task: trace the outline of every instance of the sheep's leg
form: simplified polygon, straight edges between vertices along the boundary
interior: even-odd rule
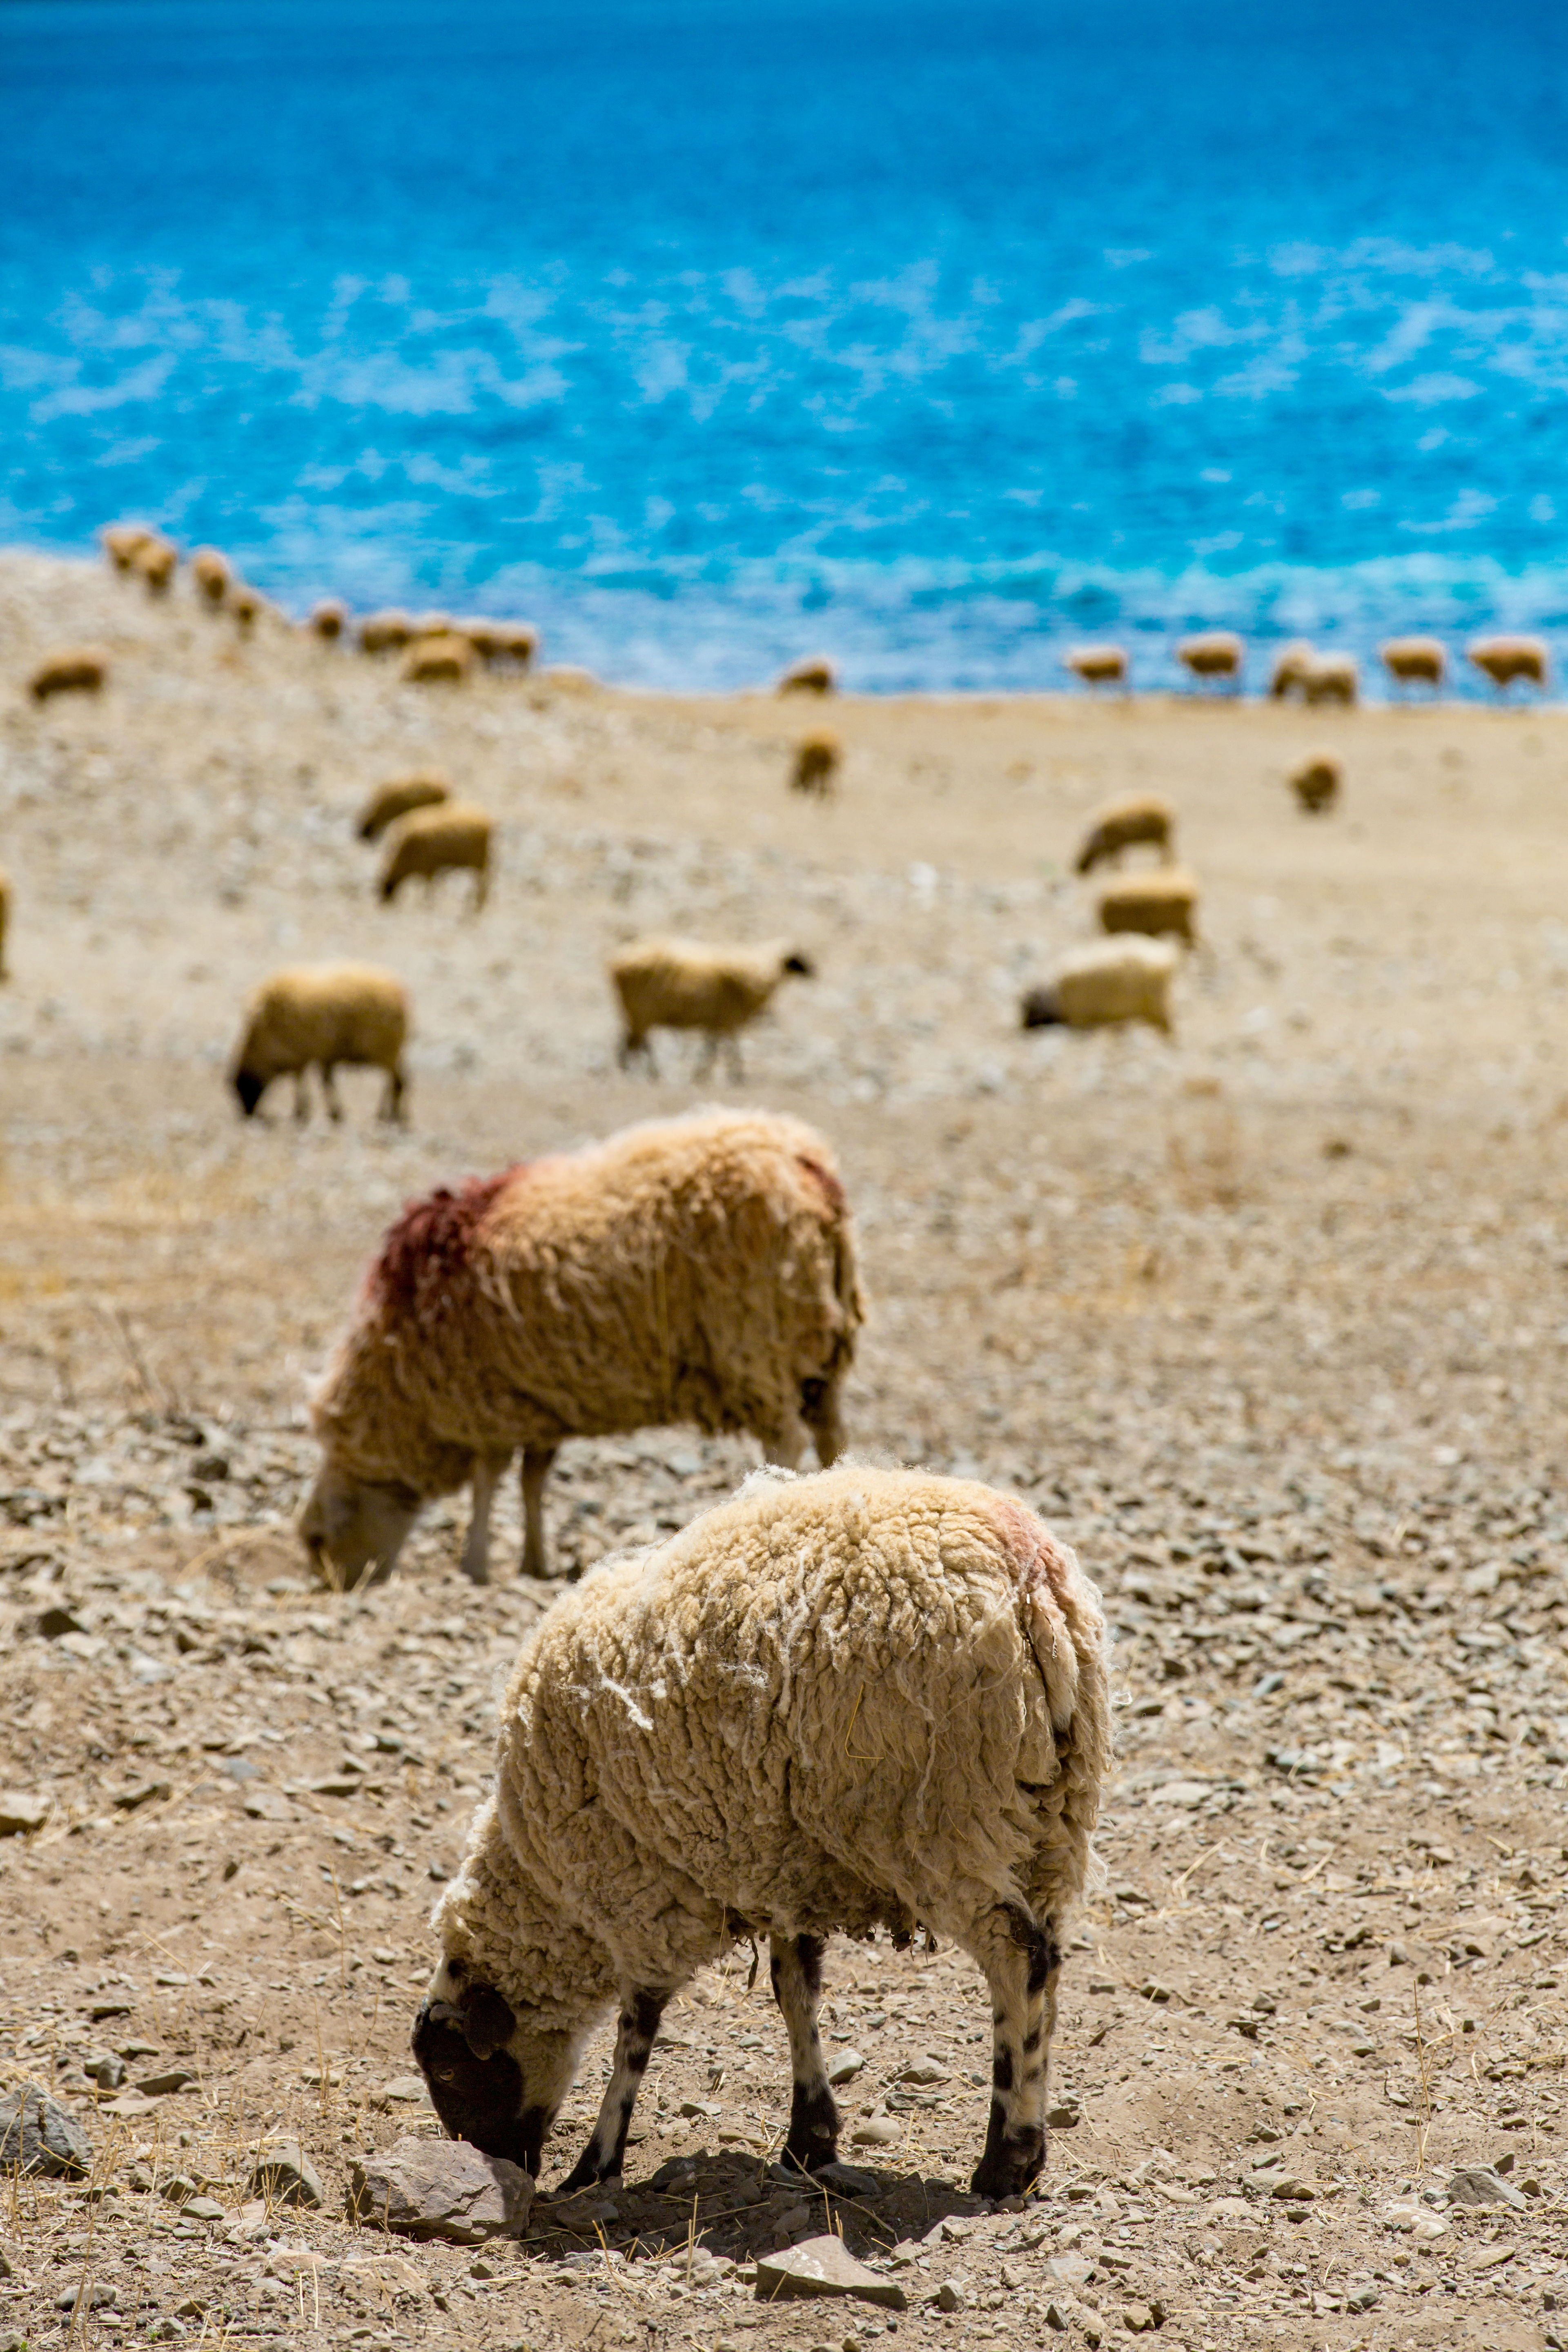
[[[993,2199],[1023,2194],[1044,2168],[1049,2046],[1055,2025],[1060,1949],[1053,1921],[1038,1922],[1023,1905],[1006,1904],[994,1910],[984,1924],[977,1949],[991,1993],[994,2021],[993,2093],[985,2148],[970,2184],[973,2195]]]
[[[489,887],[489,875],[488,866],[479,866],[475,873],[475,886],[471,912],[476,915],[482,911],[487,902]]]
[[[322,1096],[329,1116],[333,1122],[341,1122],[343,1115],[335,1083],[335,1065],[326,1061],[321,1066]]]
[[[836,2161],[839,2120],[826,2077],[817,2023],[822,1997],[822,1959],[825,1938],[805,1934],[771,1938],[770,1968],[773,1989],[789,2033],[793,2080],[792,2110],[784,2158],[809,2173]]]
[[[490,1515],[496,1488],[510,1457],[476,1455],[472,1475],[472,1513],[461,1560],[463,1571],[476,1586],[489,1583],[489,1538]]]
[[[798,1465],[812,1434],[805,1422],[797,1416],[793,1423],[777,1424],[773,1428],[755,1432],[763,1446],[765,1459],[769,1464],[793,1470]]]
[[[644,1989],[631,1989],[622,1998],[611,2077],[589,2143],[558,2193],[564,2194],[620,2176],[633,2110],[669,1993]]]
[[[542,1504],[544,1486],[559,1448],[524,1447],[521,1475],[524,1530],[521,1574],[542,1579],[549,1574],[548,1557]]]
[[[309,1120],[310,1108],[306,1069],[302,1068],[294,1074],[294,1118],[297,1123],[303,1124]]]
[[[728,1034],[725,1041],[732,1084],[738,1086],[744,1083],[744,1073],[743,1061],[738,1035],[732,1032]]]
[[[405,1088],[405,1082],[400,1067],[395,1066],[386,1072],[387,1081],[381,1111],[383,1120],[393,1123],[401,1123],[403,1117],[403,1104]]]
[[[830,1468],[845,1446],[846,1437],[840,1408],[838,1382],[835,1380],[803,1382],[802,1415],[810,1429],[820,1468]]]

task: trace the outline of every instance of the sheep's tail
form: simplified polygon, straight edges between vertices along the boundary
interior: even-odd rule
[[[994,1507],[1014,1567],[1020,1628],[1042,1678],[1058,1751],[1059,1775],[1068,1783],[1066,1811],[1087,1836],[1098,1814],[1100,1793],[1113,1762],[1108,1635],[1100,1598],[1070,1549],[1059,1543],[1025,1506],[999,1497]]]

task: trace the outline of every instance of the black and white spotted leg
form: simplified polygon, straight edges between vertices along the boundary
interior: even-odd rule
[[[563,2194],[620,2176],[632,2115],[669,1993],[633,1989],[622,1998],[611,2077],[589,2143],[559,2192]]]
[[[989,1915],[979,1954],[992,1996],[994,2024],[993,2093],[985,2149],[970,2184],[973,2194],[993,2200],[1024,2193],[1039,2175],[1045,2165],[1049,2048],[1055,2026],[1060,1949],[1054,1921],[1037,1921],[1022,1905],[1004,1905]]]
[[[817,2023],[822,1997],[822,1960],[826,1939],[809,1935],[772,1937],[770,1954],[771,1981],[789,2033],[793,2083],[791,2118],[784,2158],[809,2173],[836,2161],[839,2118],[826,2077]]]

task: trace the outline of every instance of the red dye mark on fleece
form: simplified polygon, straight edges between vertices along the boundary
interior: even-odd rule
[[[1066,1558],[1059,1545],[1028,1508],[1005,1496],[990,1496],[987,1509],[1020,1570],[1020,1582],[1026,1588],[1043,1581],[1055,1598],[1059,1599],[1068,1573]]]
[[[815,1182],[824,1196],[830,1213],[835,1220],[843,1216],[847,1203],[845,1190],[836,1174],[814,1157],[805,1152],[796,1152],[796,1163]]]
[[[456,1192],[442,1187],[426,1198],[409,1202],[387,1233],[367,1278],[367,1292],[380,1306],[420,1318],[437,1313],[468,1270],[479,1228],[498,1196],[523,1172],[528,1163],[519,1163],[492,1177],[469,1179]]]

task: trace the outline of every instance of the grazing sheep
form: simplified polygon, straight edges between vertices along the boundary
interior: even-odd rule
[[[142,580],[150,595],[160,596],[167,593],[174,580],[178,560],[176,548],[168,541],[150,533],[131,556],[129,568]]]
[[[110,656],[103,649],[90,646],[64,646],[45,656],[34,668],[27,688],[34,700],[40,703],[60,693],[79,691],[99,692],[107,685],[110,670]]]
[[[1331,751],[1318,751],[1305,755],[1289,772],[1287,780],[1303,813],[1316,814],[1326,812],[1336,803],[1342,786],[1342,768],[1340,760]]]
[[[423,772],[385,782],[375,789],[358,817],[356,828],[359,839],[374,843],[391,824],[417,809],[450,803],[452,788],[445,776],[436,772]]]
[[[9,877],[4,868],[0,866],[0,982],[9,977],[5,953],[12,908],[12,888]]]
[[[1284,700],[1304,691],[1306,678],[1315,657],[1313,648],[1307,640],[1289,641],[1276,656],[1270,673],[1269,697],[1277,700]]]
[[[405,683],[461,683],[470,676],[475,659],[473,648],[466,638],[448,632],[421,635],[411,643],[405,653],[399,674]]]
[[[369,654],[401,650],[409,645],[416,633],[414,622],[405,611],[392,609],[369,615],[360,624],[359,639],[362,649]]]
[[[204,547],[194,551],[189,560],[189,567],[194,583],[200,596],[214,607],[221,605],[229,591],[233,578],[231,568],[226,557],[217,549]]]
[[[635,1127],[579,1152],[551,1156],[410,1204],[388,1233],[312,1408],[324,1460],[301,1518],[301,1536],[320,1572],[341,1586],[389,1572],[422,1505],[472,1481],[473,1512],[462,1564],[474,1582],[487,1581],[489,1513],[496,1485],[520,1446],[525,1525],[524,1574],[547,1573],[542,1497],[552,1460],[563,1441],[689,1422],[707,1433],[750,1431],[773,1459],[793,1465],[811,1442],[825,1466],[842,1447],[839,1397],[862,1317],[848,1211],[828,1145],[801,1122],[758,1112],[711,1112]]]
[[[414,2027],[413,2046],[446,2130],[538,2174],[544,2142],[593,2029],[618,2008],[615,2059],[596,2123],[566,2190],[619,2176],[635,2101],[665,2007],[739,1938],[769,1937],[772,1981],[789,2036],[794,2087],[784,2159],[811,2173],[836,2161],[839,2123],[817,2037],[824,1948],[830,1934],[947,1937],[977,1962],[989,1990],[994,2040],[987,2137],[970,2189],[987,2200],[1024,2195],[1046,2165],[1048,2069],[1068,1915],[1093,1869],[1092,1836],[1112,1759],[1106,1630],[1100,1597],[1069,1551],[1026,1506],[973,1481],[850,1465],[797,1480],[759,1476],[653,1551],[621,1558],[559,1601],[521,1651],[500,1710],[496,1786],[474,1816],[463,1861],[434,1915],[441,1956]]]
[[[341,599],[328,598],[318,601],[311,610],[307,625],[309,631],[323,642],[335,643],[342,637],[348,628],[351,617],[348,606]]]
[[[1097,644],[1073,647],[1063,656],[1063,667],[1091,687],[1102,685],[1125,685],[1128,677],[1128,659],[1123,648],[1112,644]]]
[[[121,573],[131,572],[139,551],[153,539],[154,534],[144,525],[121,523],[105,527],[100,536],[106,553],[114,570]]]
[[[1142,1021],[1168,1034],[1172,1032],[1169,1002],[1170,983],[1178,963],[1176,950],[1151,939],[1131,936],[1096,942],[1075,950],[1062,959],[1051,982],[1028,990],[1021,1004],[1021,1026],[1026,1030],[1059,1024],[1083,1029]]]
[[[837,735],[825,731],[803,737],[796,747],[790,780],[792,791],[822,798],[832,796],[843,759],[842,746]]]
[[[531,662],[539,647],[537,633],[526,625],[482,620],[458,623],[458,629],[483,662],[508,660],[526,668]]]
[[[1549,661],[1546,646],[1541,639],[1526,636],[1500,635],[1474,642],[1468,649],[1468,657],[1501,691],[1517,679],[1523,679],[1544,689],[1549,681]]]
[[[310,1113],[305,1075],[311,1065],[318,1066],[325,1106],[334,1122],[342,1117],[334,1082],[338,1065],[382,1068],[388,1079],[380,1115],[389,1120],[400,1119],[405,1087],[401,1060],[409,1025],[408,1000],[402,983],[390,972],[372,966],[341,964],[289,968],[277,971],[256,989],[246,1007],[245,1028],[231,1066],[230,1081],[246,1118],[253,1116],[272,1080],[289,1075],[295,1079],[295,1118],[303,1121]]]
[[[377,885],[383,902],[391,902],[405,881],[417,876],[432,886],[437,877],[448,870],[470,870],[476,875],[472,909],[477,915],[488,899],[493,827],[489,814],[476,804],[447,801],[417,808],[397,822]]]
[[[231,589],[227,599],[228,608],[241,635],[247,635],[267,607],[266,601],[254,588],[237,581]]]
[[[785,976],[814,977],[810,960],[780,945],[755,950],[714,948],[677,939],[649,938],[630,944],[611,959],[608,970],[621,1005],[625,1027],[618,1058],[623,1068],[638,1054],[646,1057],[650,1074],[657,1075],[650,1033],[658,1027],[703,1031],[708,1044],[699,1076],[711,1068],[722,1037],[736,1081],[742,1076],[737,1033],[761,1014]]]
[[[1177,658],[1198,680],[1220,679],[1240,682],[1245,653],[1241,638],[1227,631],[1210,631],[1193,635],[1177,645]]]
[[[1446,680],[1447,658],[1443,646],[1434,638],[1414,636],[1386,641],[1380,648],[1380,656],[1392,677],[1399,684],[1422,683],[1439,689]]]
[[[826,696],[836,691],[837,680],[835,668],[831,662],[822,657],[812,657],[798,662],[786,670],[778,682],[777,692],[782,696],[795,693],[805,693]]]
[[[1198,886],[1192,874],[1174,868],[1128,875],[1102,887],[1097,904],[1101,931],[1111,934],[1131,932],[1152,936],[1174,935],[1188,944],[1195,944]]]
[[[1347,654],[1315,654],[1308,665],[1301,687],[1304,700],[1310,706],[1335,703],[1347,708],[1355,707],[1359,698],[1359,667],[1354,657]]]
[[[1089,874],[1098,864],[1118,859],[1123,850],[1144,843],[1158,849],[1163,857],[1168,857],[1173,847],[1175,814],[1168,801],[1152,794],[1136,794],[1112,802],[1100,811],[1086,835],[1074,865],[1079,876]]]

